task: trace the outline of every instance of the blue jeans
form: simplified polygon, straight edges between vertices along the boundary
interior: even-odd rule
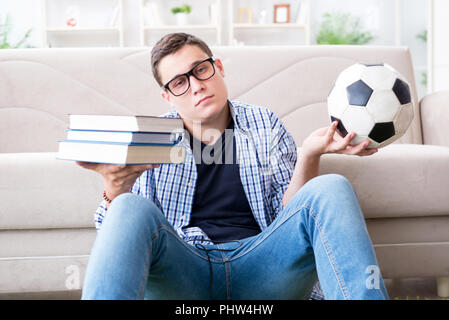
[[[375,254],[356,195],[348,180],[342,176],[332,174],[317,177],[304,184],[270,226],[256,236],[222,244],[193,246],[186,243],[180,238],[155,204],[145,198],[128,193],[118,196],[110,206],[92,250],[84,282],[82,299],[296,299],[307,299],[318,277],[326,299],[389,299],[378,266]]]

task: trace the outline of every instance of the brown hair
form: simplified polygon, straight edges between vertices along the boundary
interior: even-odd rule
[[[151,60],[153,76],[160,86],[163,86],[163,84],[159,73],[158,66],[161,60],[166,56],[174,53],[186,45],[195,45],[197,46],[210,57],[214,56],[206,43],[200,39],[190,34],[182,33],[172,33],[164,36],[156,43],[151,52]]]

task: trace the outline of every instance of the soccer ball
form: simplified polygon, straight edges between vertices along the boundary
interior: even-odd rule
[[[350,132],[356,132],[355,138],[351,141],[351,145],[356,145],[369,138],[370,142],[368,148],[381,148],[393,142],[402,136],[411,124],[413,117],[413,103],[410,92],[410,86],[403,76],[389,65],[383,63],[369,64],[357,63],[342,71],[338,77],[328,97],[328,113],[332,122],[338,120],[337,130],[343,138]]]

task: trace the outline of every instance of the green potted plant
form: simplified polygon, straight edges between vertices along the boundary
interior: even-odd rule
[[[9,41],[8,37],[12,29],[12,25],[10,23],[10,18],[9,14],[7,14],[4,23],[2,20],[0,15],[0,49],[7,49],[20,48],[26,41],[30,36],[32,29],[29,29],[25,34],[20,41],[15,44],[11,44]]]
[[[320,29],[316,39],[317,44],[363,45],[368,43],[375,38],[369,31],[364,31],[359,17],[355,17],[348,13],[325,13],[323,16],[323,20],[320,26]]]
[[[178,25],[187,25],[188,23],[188,15],[190,14],[191,10],[191,6],[187,4],[183,4],[182,6],[173,7],[171,10],[171,12],[175,15],[176,19]]]

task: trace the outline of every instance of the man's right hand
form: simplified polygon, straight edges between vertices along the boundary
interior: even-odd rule
[[[103,176],[104,180],[104,186],[107,197],[112,200],[120,194],[128,192],[134,184],[137,179],[143,172],[160,166],[159,164],[141,165],[125,165],[105,164],[76,161],[76,164],[84,168],[95,171]]]

